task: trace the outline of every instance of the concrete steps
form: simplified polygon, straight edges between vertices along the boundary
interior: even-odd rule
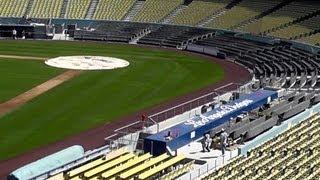
[[[85,17],[85,19],[92,19],[96,10],[97,6],[99,2],[99,0],[92,0],[88,9],[87,13]]]
[[[26,11],[25,11],[24,15],[27,16],[30,14],[32,7],[34,3],[34,0],[29,0]]]
[[[212,22],[213,20],[214,22],[214,19],[226,13],[228,10],[223,8],[223,9],[217,11],[217,12],[210,16],[206,18],[199,22],[197,26],[202,27],[203,27]]]
[[[69,0],[63,0],[63,3],[60,15],[59,17],[61,18],[65,18],[67,7]]]
[[[146,29],[144,30],[139,34],[131,39],[129,43],[130,44],[137,44],[137,43],[140,39],[144,37],[150,33],[151,33],[151,30],[150,29]]]
[[[142,7],[144,6],[145,1],[141,1],[139,0],[135,2],[135,3],[127,13],[124,17],[123,20],[125,21],[129,21],[133,20],[133,19],[138,13],[139,12],[140,12]]]
[[[179,5],[179,6],[165,17],[159,22],[165,24],[170,24],[177,15],[181,13],[181,12],[187,8],[187,6],[185,5]]]

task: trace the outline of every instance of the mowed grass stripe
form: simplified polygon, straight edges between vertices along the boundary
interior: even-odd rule
[[[138,47],[126,45],[113,45],[109,44],[76,42],[72,43],[52,42],[54,46],[47,42],[26,41],[28,42],[14,42],[8,46],[17,49],[21,48],[28,49],[28,55],[33,56],[52,57],[56,55],[72,55],[85,54],[111,56],[127,59],[131,64],[128,68],[106,71],[86,71],[79,76],[65,83],[38,97],[15,111],[10,113],[6,116],[0,118],[0,160],[2,160],[18,155],[36,148],[65,138],[72,135],[80,133],[88,129],[107,123],[109,123],[116,119],[143,109],[162,103],[171,99],[199,89],[219,81],[223,78],[224,74],[223,70],[218,65],[198,57],[194,57],[164,50],[152,49]],[[9,48],[7,52],[0,52],[4,54],[9,54],[15,50]],[[47,48],[43,48],[50,46],[52,49],[46,54]],[[37,53],[32,53],[32,48],[35,48]],[[21,55],[19,51],[16,55]],[[0,40],[0,48],[2,43]]]
[[[65,70],[53,68],[47,66],[42,62],[30,60],[0,58],[0,103],[4,102],[32,88],[63,72]]]

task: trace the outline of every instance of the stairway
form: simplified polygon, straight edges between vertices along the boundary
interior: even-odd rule
[[[188,7],[185,5],[180,5],[165,17],[161,20],[160,21],[159,23],[166,24],[170,24],[174,18],[184,10]]]
[[[199,22],[197,26],[202,27],[203,27],[210,23],[216,18],[226,13],[226,12],[234,7],[239,4],[242,0],[233,0],[223,8],[220,9],[215,12],[210,16],[206,17],[206,18]]]
[[[210,23],[216,18],[224,14],[228,11],[228,10],[224,8],[222,9],[221,9],[216,12],[212,15],[211,16],[207,17],[201,21],[199,22],[197,26],[202,27],[203,27]]]
[[[91,0],[90,5],[86,14],[85,19],[92,19],[96,10],[97,6],[99,2],[99,0]]]
[[[70,0],[63,0],[63,2],[60,15],[59,18],[65,18],[67,8],[68,2]]]
[[[125,21],[129,21],[133,20],[133,19],[140,11],[143,6],[145,2],[146,1],[137,0],[135,3],[126,14],[123,19]]]
[[[260,14],[256,16],[246,20],[230,28],[233,29],[240,29],[251,23],[258,21],[263,18],[263,17],[273,13],[274,12],[278,10],[291,3],[294,0],[288,0],[284,1],[280,3],[274,7],[270,9],[266,10],[268,11],[263,12]]]
[[[137,44],[137,43],[140,39],[144,37],[150,33],[151,33],[151,30],[147,28],[148,29],[143,30],[142,32],[137,35],[133,37],[132,38],[129,42],[129,44]]]
[[[34,4],[34,0],[29,0],[27,7],[27,8],[24,14],[25,16],[29,16],[33,5]]]
[[[316,10],[318,11],[315,11],[304,16],[298,18],[292,21],[288,22],[284,24],[282,24],[276,27],[274,27],[263,32],[261,33],[264,34],[268,34],[272,32],[275,32],[276,31],[290,26],[301,22],[309,19],[316,16],[320,15],[320,10]]]

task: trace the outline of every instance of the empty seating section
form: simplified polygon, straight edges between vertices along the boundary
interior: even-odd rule
[[[63,0],[34,0],[34,2],[31,8],[30,14],[29,15],[30,17],[43,18],[58,18],[61,12],[62,4],[63,4]]]
[[[124,42],[128,42],[135,36],[141,32],[149,26],[147,24],[139,23],[131,23],[116,21],[110,21],[108,22],[100,22],[95,25],[91,25],[96,28],[95,29],[94,31],[80,30],[75,31],[75,37],[73,38],[80,40],[96,40],[105,41]]]
[[[199,29],[191,27],[179,26],[162,26],[159,28],[155,29],[150,33],[139,40],[138,43],[143,44],[156,45],[174,47],[181,44],[181,43],[186,41],[191,38],[213,32],[215,31],[208,29]]]
[[[93,168],[101,165],[109,161],[127,153],[128,153],[128,150],[124,148],[122,148],[115,151],[113,151],[106,155],[106,156],[93,161],[86,164],[70,171],[66,173],[68,177],[73,177],[82,173]]]
[[[195,25],[199,23],[202,20],[211,15],[218,10],[223,8],[227,5],[230,0],[222,0],[204,1],[196,0],[191,3],[186,9],[179,14],[173,19],[173,23],[175,24],[186,25]]]
[[[314,34],[310,36],[304,37],[298,40],[305,42],[307,42],[314,45],[319,45],[320,43],[320,33],[316,33],[318,34]]]
[[[22,17],[25,13],[29,1],[27,0],[0,0],[0,17]]]
[[[289,4],[260,19],[259,20],[248,25],[242,28],[243,31],[247,31],[257,33],[261,33],[266,31],[270,31],[273,28],[277,27],[283,24],[289,23],[298,18],[319,10],[319,3],[315,3],[311,1],[302,1],[298,2],[294,1]]]
[[[150,169],[151,170],[146,171],[138,176],[140,180],[141,179],[148,179],[160,172],[167,168],[171,167],[175,164],[185,159],[185,157],[181,155],[177,155],[179,156],[176,156],[169,160],[161,164]]]
[[[165,154],[161,155],[157,157],[153,158],[149,161],[147,161],[144,163],[136,167],[124,172],[120,174],[120,178],[123,179],[128,179],[128,178],[133,176],[133,175],[137,174],[142,171],[151,167],[169,158],[169,155]]]
[[[107,170],[111,170],[110,169],[115,167],[121,164],[122,163],[124,163],[131,159],[132,159],[136,156],[132,153],[127,153],[129,154],[126,154],[108,162],[90,170],[86,172],[85,172],[83,176],[86,178],[91,178],[100,174]]]
[[[137,156],[134,158],[125,163],[122,164],[114,168],[109,171],[105,172],[101,174],[102,178],[104,178],[106,179],[111,177],[122,172],[124,168],[125,169],[129,169],[139,164],[144,162],[145,161],[149,160],[152,156],[152,155],[148,153],[140,156]]]
[[[207,25],[208,27],[223,28],[227,29],[239,24],[240,23],[244,21],[254,17],[276,6],[279,2],[274,0],[269,1],[255,0],[244,0],[239,3],[239,4],[232,8],[224,14],[223,15],[216,18],[210,23]]]
[[[69,0],[67,7],[66,14],[66,18],[75,19],[84,19],[88,10],[88,9],[90,5],[91,0]]]
[[[272,46],[267,44],[247,41],[233,36],[213,36],[203,40],[198,40],[195,44],[204,46],[208,46],[218,50],[222,53],[224,53],[229,57],[234,58],[236,62],[244,65],[253,71],[256,78],[259,79],[261,84],[277,84],[277,86],[285,88],[301,88],[318,87],[317,80],[318,69],[320,69],[319,58],[309,53],[295,49],[289,46],[277,45]]]
[[[52,176],[47,179],[54,180],[67,180],[98,179],[149,179],[153,177],[161,177],[161,179],[172,179],[181,175],[187,172],[193,168],[194,161],[185,159],[185,156],[180,155],[173,157],[167,154],[163,154],[159,156],[155,157],[148,153],[140,155],[137,155],[130,152],[125,148],[120,148],[120,149],[112,151],[107,154],[94,159],[84,163],[79,166]]]
[[[132,7],[135,2],[135,0],[100,0],[97,6],[97,8],[93,17],[93,19],[112,20],[120,20],[124,17],[128,10]]]
[[[215,180],[222,179],[228,180],[239,179],[264,179],[268,180],[273,179],[290,179],[294,180],[305,179],[316,179],[320,177],[320,160],[318,157],[320,154],[320,118],[318,114],[311,117],[292,127],[283,133],[261,145],[261,146],[255,148],[248,152],[247,157],[239,156],[226,165],[204,178],[207,179]]]
[[[319,25],[320,19],[320,15],[313,17],[304,21],[302,21],[296,24],[290,26],[286,26],[286,27],[271,33],[270,34],[274,36],[286,38],[294,37],[296,36],[303,35],[312,31],[320,29],[320,23]]]
[[[133,20],[135,21],[146,22],[157,22],[161,20],[172,11],[179,5],[182,4],[182,0],[146,0],[145,4],[144,5],[137,15],[135,16]]]

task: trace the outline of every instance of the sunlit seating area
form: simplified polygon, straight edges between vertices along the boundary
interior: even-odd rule
[[[30,13],[28,14],[30,17],[43,18],[58,18],[61,12],[62,4],[63,4],[63,0],[34,0]]]
[[[272,30],[274,28],[286,23],[291,22],[298,18],[302,17],[306,15],[319,10],[319,4],[315,3],[311,1],[294,1],[277,10],[272,13],[267,15],[255,22],[249,24],[241,29],[241,30],[246,31],[257,33],[261,33],[263,32]]]
[[[320,33],[315,33],[317,34],[314,34],[310,36],[304,37],[298,40],[301,41],[305,42],[315,45],[319,45],[320,43]]]
[[[121,20],[133,5],[135,2],[135,0],[100,0],[97,6],[97,8],[93,17],[93,19],[110,20]]]
[[[90,5],[91,0],[69,0],[67,7],[66,14],[66,18],[75,19],[84,19],[88,10],[88,9]]]
[[[229,10],[224,14],[216,18],[210,23],[206,26],[211,27],[228,29],[244,21],[254,17],[274,7],[279,4],[279,1],[271,0],[272,1],[252,0],[243,0],[237,5]]]
[[[135,179],[152,179],[156,178],[165,179],[172,179],[181,175],[189,171],[193,168],[194,161],[186,159],[183,155],[171,156],[167,154],[163,154],[159,156],[155,157],[149,153],[141,154],[136,154],[132,152],[125,148],[119,148],[121,149],[114,150],[105,155],[99,157],[83,164],[77,167],[71,169],[64,172],[59,173],[48,178],[48,179],[52,180],[65,179],[75,180],[86,179]]]
[[[197,25],[200,21],[205,19],[207,17],[214,14],[214,12],[218,11],[218,10],[223,8],[231,1],[229,0],[222,0],[204,1],[196,0],[189,4],[189,5],[184,11],[177,15],[173,21],[174,24],[189,25]]]
[[[134,17],[134,21],[147,22],[157,22],[164,18],[167,15],[183,2],[182,0],[146,0],[146,1],[140,12]]]
[[[28,0],[0,0],[0,17],[20,17],[24,15],[28,4]]]
[[[319,169],[320,165],[320,159],[316,157],[320,156],[320,118],[319,114],[315,114],[307,119],[292,127],[276,137],[257,147],[249,151],[247,157],[241,156],[234,158],[231,162],[206,176],[204,179],[216,180],[221,179],[231,180],[236,179],[296,179],[294,180],[303,179],[315,179],[320,177],[320,173]]]
[[[320,22],[320,15],[316,16],[291,26],[287,26],[277,31],[271,33],[272,36],[274,36],[286,38],[292,38],[298,36],[303,35],[312,31],[319,29],[320,27],[319,20]]]

